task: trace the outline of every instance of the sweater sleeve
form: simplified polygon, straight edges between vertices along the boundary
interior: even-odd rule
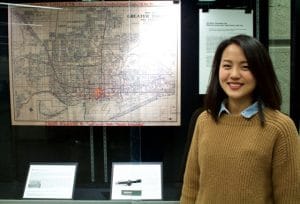
[[[273,186],[274,198],[275,204],[300,204],[300,138],[298,135],[296,128],[294,124],[291,119],[285,119],[278,129],[278,136],[273,152],[273,165],[272,174]]]
[[[198,160],[198,139],[200,132],[200,122],[199,118],[202,116],[200,115],[197,120],[194,130],[193,136],[188,155],[185,170],[183,184],[180,201],[180,204],[194,204],[197,196],[199,185],[199,178],[200,170]]]

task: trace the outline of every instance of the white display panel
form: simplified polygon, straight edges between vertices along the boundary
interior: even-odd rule
[[[223,40],[231,36],[239,34],[245,34],[253,36],[253,11],[246,13],[245,9],[209,9],[208,12],[204,12],[202,8],[199,11],[199,94],[206,94],[208,84],[211,70],[213,57],[216,49],[219,43]]]
[[[38,199],[72,199],[74,187],[77,165],[77,163],[67,164],[30,164],[25,187],[23,198]]]
[[[145,163],[113,163],[112,170],[111,196],[111,200],[158,200],[162,199],[162,168],[161,163]]]

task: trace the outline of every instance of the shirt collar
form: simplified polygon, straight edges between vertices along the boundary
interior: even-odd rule
[[[245,109],[240,113],[243,117],[248,119],[252,117],[257,113],[259,109],[258,108],[258,103],[257,101]],[[226,108],[225,103],[225,102],[224,100],[221,104],[220,110],[218,114],[219,118],[223,112],[224,113],[230,114],[230,111]]]

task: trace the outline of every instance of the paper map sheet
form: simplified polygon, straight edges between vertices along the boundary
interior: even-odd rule
[[[59,2],[34,4],[34,5],[54,7],[58,9],[18,7],[9,7],[9,39],[11,114],[13,125],[85,126],[94,126],[175,125],[180,125],[180,38],[179,34],[180,24],[180,6],[172,1],[161,1],[133,2],[104,1],[100,2]]]

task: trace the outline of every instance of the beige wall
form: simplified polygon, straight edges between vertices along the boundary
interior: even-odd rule
[[[282,92],[283,100],[282,107],[282,111],[288,114],[290,113],[290,71],[291,67],[290,58],[290,15],[291,17],[290,10],[290,0],[269,0],[269,49],[280,84]]]

